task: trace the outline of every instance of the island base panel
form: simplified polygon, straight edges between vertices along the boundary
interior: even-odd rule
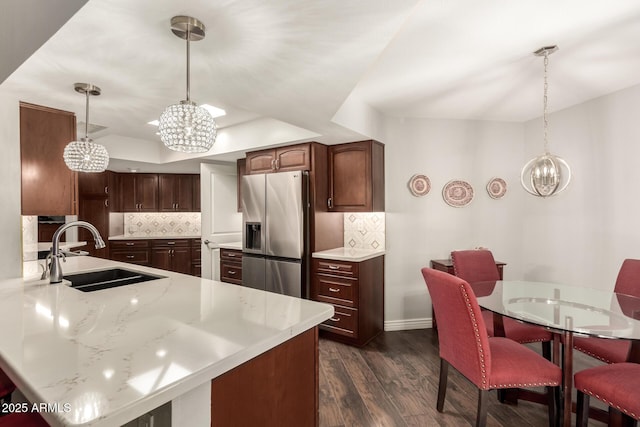
[[[257,426],[318,426],[318,328],[314,327],[265,353],[212,380],[211,389],[211,421],[213,426]]]

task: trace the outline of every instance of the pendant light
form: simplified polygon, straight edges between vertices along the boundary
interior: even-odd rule
[[[86,100],[85,136],[79,140],[70,142],[64,149],[63,158],[68,168],[73,171],[94,173],[106,171],[109,161],[109,156],[107,150],[103,145],[95,143],[88,135],[89,111],[89,96],[98,96],[102,93],[100,88],[89,83],[75,83],[74,88],[76,92],[85,94]]]
[[[566,161],[550,153],[548,147],[548,119],[547,115],[548,93],[547,71],[548,67],[548,56],[559,49],[555,45],[541,48],[534,52],[535,56],[544,56],[543,126],[544,130],[544,153],[526,163],[521,172],[521,183],[526,191],[535,196],[546,198],[558,194],[567,188],[571,180],[571,170]]]
[[[186,99],[177,104],[168,106],[159,118],[159,131],[162,142],[170,149],[177,151],[189,153],[199,153],[206,152],[213,146],[216,136],[216,125],[214,120],[207,110],[196,105],[190,98],[190,41],[198,41],[205,37],[205,25],[195,18],[187,16],[176,16],[171,19],[171,30],[178,37],[186,40],[186,76]]]

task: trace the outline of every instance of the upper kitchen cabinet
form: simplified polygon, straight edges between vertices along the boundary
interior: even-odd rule
[[[109,234],[109,213],[113,211],[117,210],[116,203],[117,199],[115,196],[116,181],[117,175],[109,170],[101,173],[80,173],[78,177],[79,207],[78,205],[78,219],[86,221],[94,225],[105,240],[107,246],[102,249],[95,249],[93,242],[94,240],[92,234],[87,230],[83,228],[78,228],[78,237],[80,241],[86,241],[90,243],[83,250],[89,251],[89,255],[108,259],[110,242],[106,239]]]
[[[120,211],[133,212],[137,211],[142,212],[157,212],[159,204],[158,197],[159,193],[158,188],[158,174],[151,174],[125,173],[119,175],[120,186],[119,184],[121,201],[120,206]]]
[[[242,213],[242,190],[241,192],[242,184],[241,186],[243,176],[246,175],[246,159],[242,158],[237,160],[237,211]]]
[[[329,174],[329,197],[327,201],[328,210],[336,212],[369,212],[384,211],[385,207],[384,200],[384,145],[376,141],[370,140],[329,146],[328,162]]]
[[[192,212],[196,210],[194,207],[194,195],[195,197],[194,179],[195,175],[179,174],[159,174],[159,210],[163,212],[171,211],[174,212]]]
[[[201,212],[201,180],[199,174],[195,174],[193,177],[193,184],[192,188],[193,194],[193,212]]]
[[[251,174],[279,172],[298,170],[309,170],[311,167],[311,143],[294,145],[272,149],[256,151],[247,153],[246,158],[246,174]]]
[[[77,213],[77,173],[70,170],[66,165],[63,159],[64,147],[70,142],[76,140],[76,119],[73,113],[21,102],[20,107],[21,184],[22,194],[22,215],[73,215]]]

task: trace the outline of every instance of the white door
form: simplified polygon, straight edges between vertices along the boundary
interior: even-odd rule
[[[202,163],[200,168],[201,174],[201,204],[202,258],[202,278],[219,280],[219,257],[214,256],[219,252],[219,243],[241,242],[242,213],[237,212],[237,178],[235,165],[222,165]]]

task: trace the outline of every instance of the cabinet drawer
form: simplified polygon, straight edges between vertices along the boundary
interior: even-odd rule
[[[358,308],[357,307],[357,280],[351,279],[332,278],[320,275],[316,275],[313,280],[313,299],[318,301]]]
[[[221,262],[221,266],[220,277],[221,281],[231,283],[238,284],[242,284],[242,265],[239,263]]]
[[[149,251],[145,250],[131,250],[129,251],[112,251],[110,258],[115,261],[118,261],[137,264],[148,265],[150,261],[149,256]]]
[[[319,259],[313,259],[314,273],[328,274],[341,276],[348,277],[358,277],[358,263],[343,262],[339,261]]]
[[[144,248],[149,248],[149,240],[113,240],[109,242],[111,248],[119,249]]]
[[[358,310],[350,308],[334,305],[334,316],[321,324],[322,328],[331,332],[342,335],[354,338],[357,338],[358,322],[357,313],[358,315]]]
[[[237,262],[241,262],[242,258],[242,252],[238,250],[229,249],[221,248],[220,251],[220,256],[221,260],[228,260]]]
[[[191,246],[191,241],[188,239],[155,239],[151,242],[153,247],[165,246],[174,247],[187,247]]]

